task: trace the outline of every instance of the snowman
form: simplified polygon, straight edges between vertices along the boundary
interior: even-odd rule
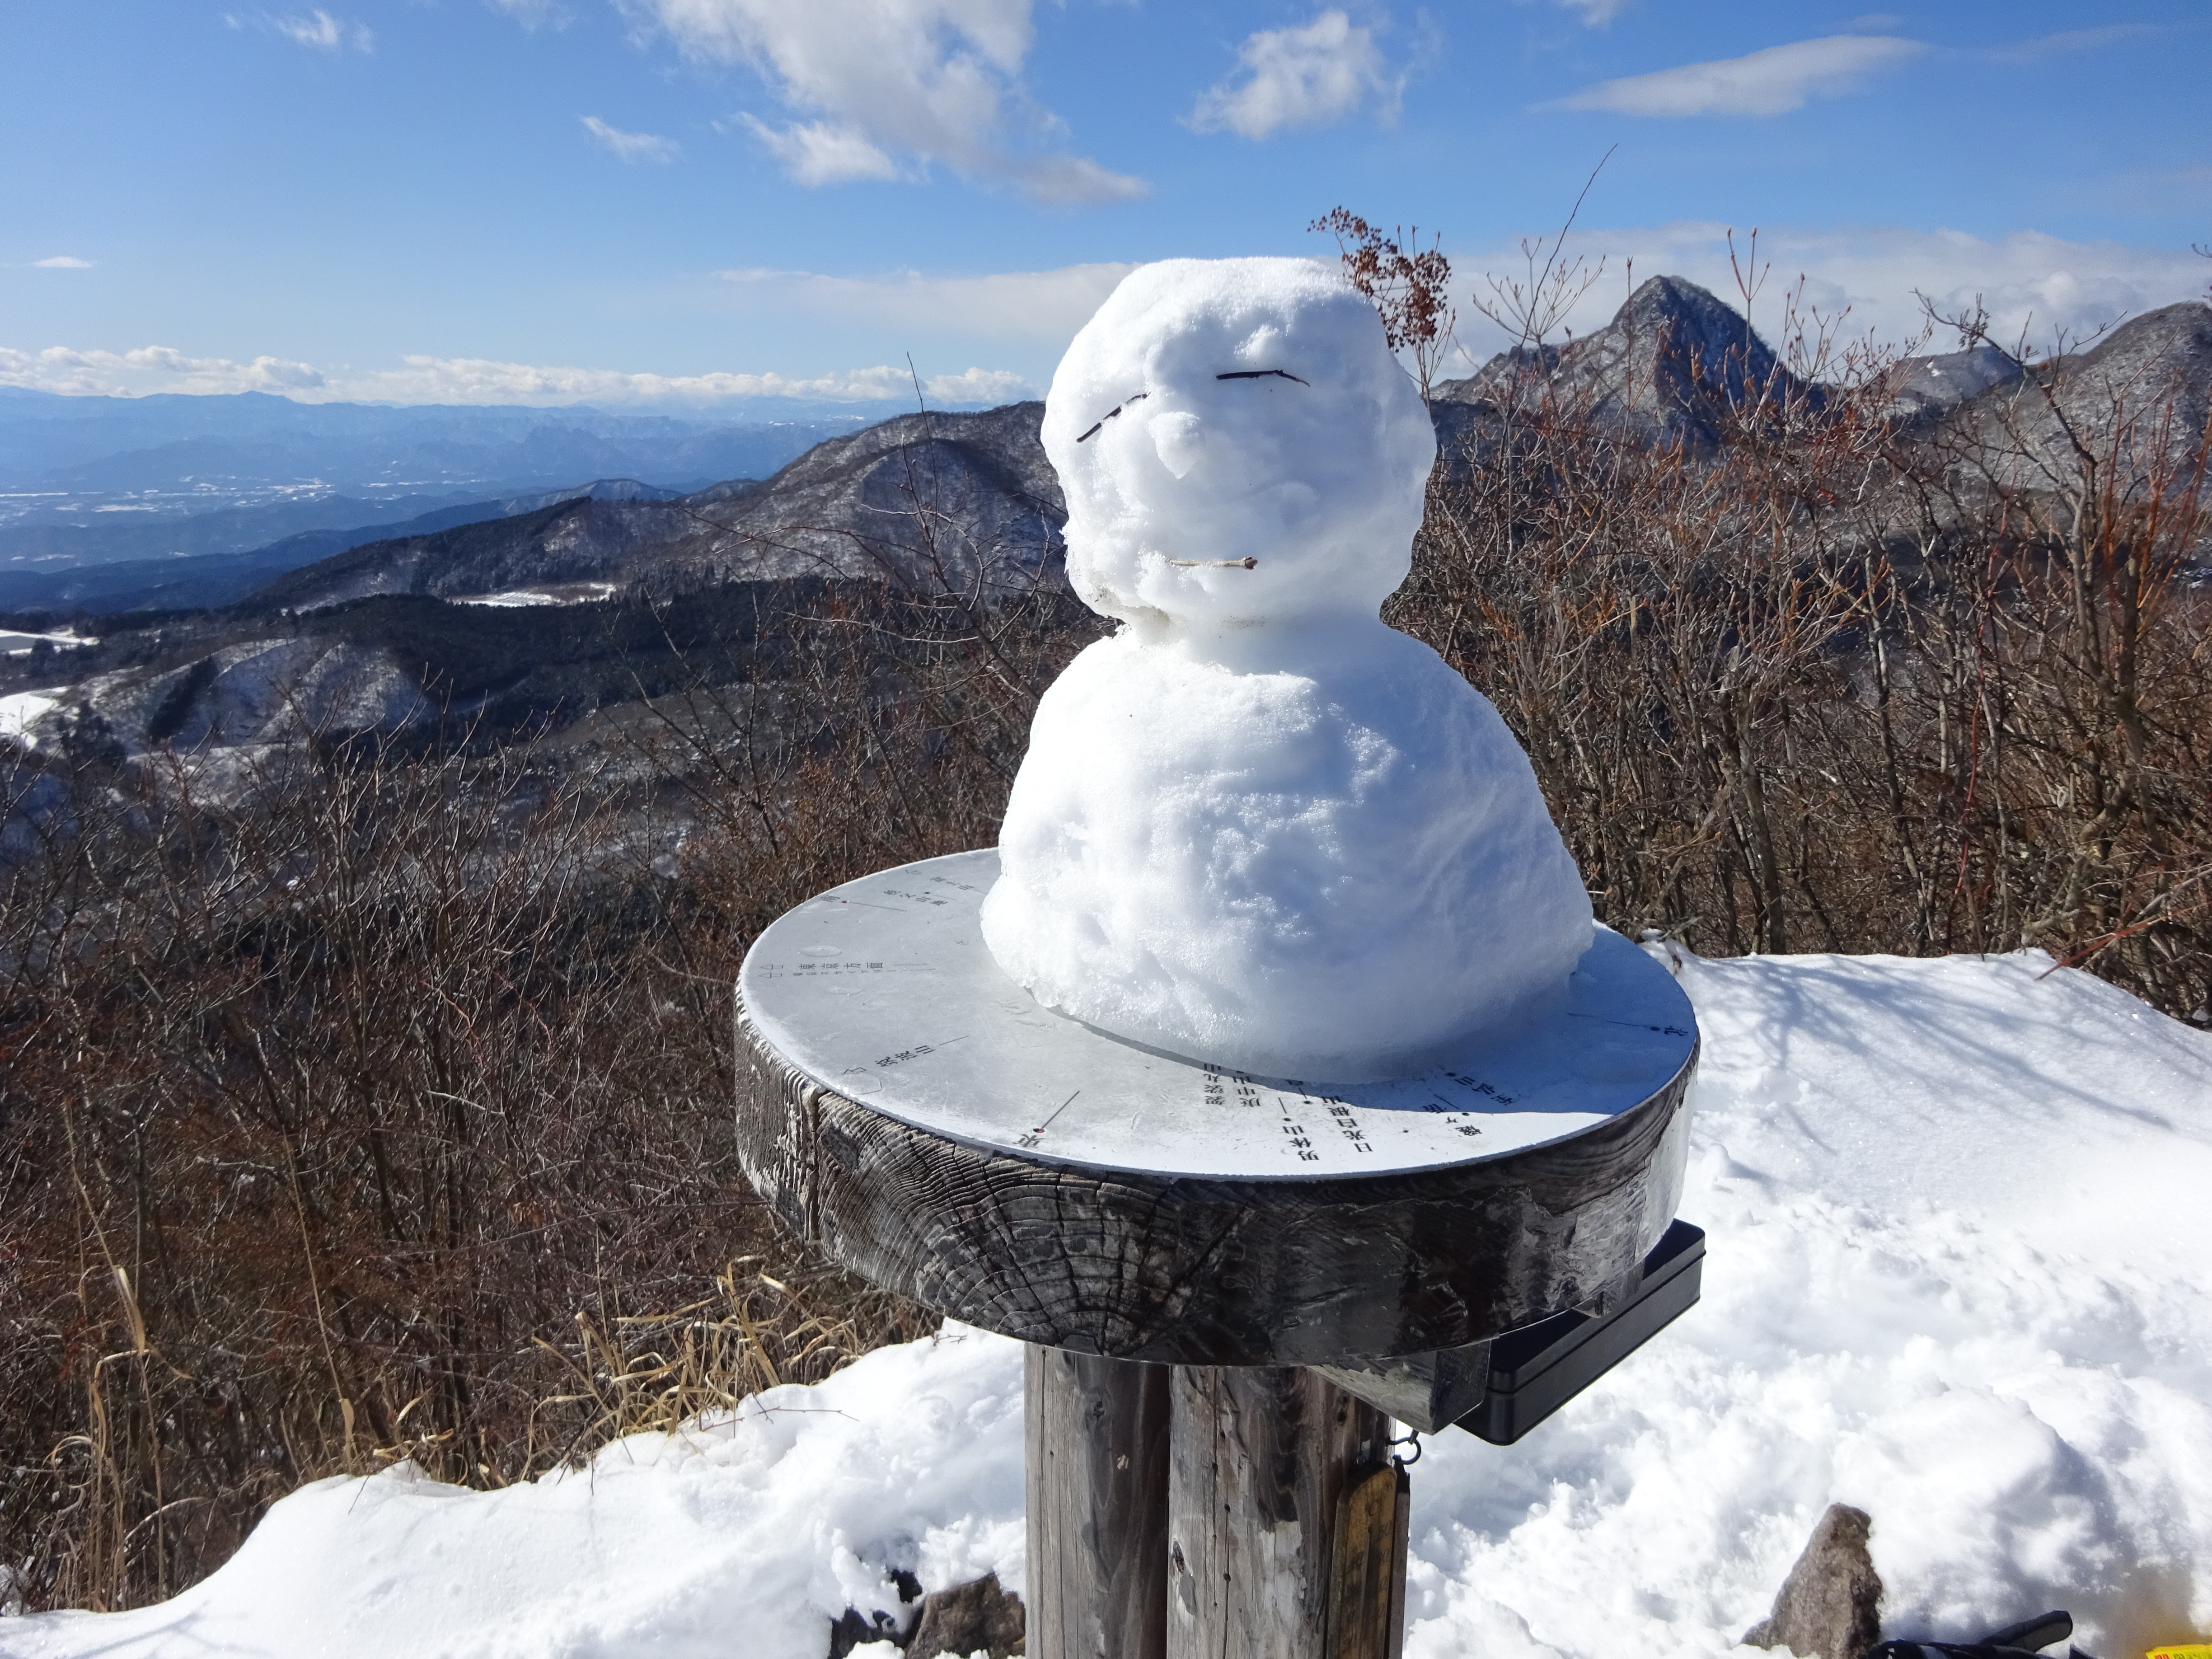
[[[1049,389],[1042,439],[1066,491],[1067,568],[1077,594],[1121,628],[1080,653],[1042,698],[1000,836],[1001,873],[981,908],[981,935],[999,965],[1045,1006],[1133,1043],[1268,1077],[1352,1083],[1418,1073],[1551,1010],[1594,936],[1591,906],[1522,753],[1492,705],[1427,647],[1381,623],[1378,606],[1406,576],[1437,445],[1420,396],[1389,351],[1373,307],[1330,267],[1299,258],[1154,263],[1127,276],[1073,342]]]

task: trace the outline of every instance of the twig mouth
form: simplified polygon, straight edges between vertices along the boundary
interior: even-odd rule
[[[1249,570],[1256,568],[1258,562],[1255,556],[1248,556],[1240,559],[1194,560],[1191,559],[1170,559],[1166,562],[1172,567],[1183,568],[1218,568]]]

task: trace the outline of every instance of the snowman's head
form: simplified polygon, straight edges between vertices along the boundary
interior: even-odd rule
[[[1153,263],[1128,275],[1075,338],[1059,367],[1047,401],[1042,443],[1066,493],[1068,571],[1079,596],[1100,612],[1135,621],[1152,616],[1204,627],[1373,615],[1406,574],[1437,444],[1417,388],[1392,356],[1373,306],[1330,267],[1310,259],[1255,258]]]

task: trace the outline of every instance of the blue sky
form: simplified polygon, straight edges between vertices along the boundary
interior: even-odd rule
[[[1617,144],[1584,208],[1576,247],[1610,263],[1575,324],[1602,322],[1634,269],[1725,280],[1722,227],[1759,228],[1776,271],[1763,306],[1802,271],[1811,299],[1894,337],[1910,328],[1914,287],[1956,301],[1979,292],[2008,323],[2079,327],[2204,291],[2212,220],[2212,26],[2197,5],[1960,4],[1902,13],[1654,0],[1481,0],[1438,6],[1016,0],[343,0],[328,7],[9,0],[0,31],[0,382],[81,391],[284,391],[309,398],[562,402],[885,395],[912,357],[938,398],[993,400],[1045,382],[1066,339],[1128,263],[1169,255],[1331,251],[1302,228],[1333,205],[1441,231],[1467,288],[1563,216],[1594,164]],[[1495,342],[1471,315],[1463,334],[1477,356]]]

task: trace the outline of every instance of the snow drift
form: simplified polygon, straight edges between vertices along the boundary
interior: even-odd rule
[[[2072,1610],[2082,1648],[2112,1659],[2212,1632],[2212,1264],[2201,1217],[2212,1182],[2212,1039],[2035,951],[1995,958],[1776,957],[1708,962],[1658,945],[1674,962],[1705,1032],[1686,1213],[1710,1232],[1703,1302],[1516,1447],[1496,1449],[1455,1431],[1432,1438],[1416,1472],[1408,1659],[1717,1656],[1762,1616],[1814,1521],[1832,1500],[1869,1510],[1887,1633],[1961,1638],[2053,1606]],[[994,1570],[1011,1588],[1023,1582],[1021,1363],[1017,1344],[951,1326],[937,1339],[875,1352],[820,1386],[768,1390],[731,1417],[608,1447],[586,1468],[489,1494],[440,1486],[409,1471],[318,1483],[279,1503],[229,1565],[167,1603],[130,1613],[48,1613],[0,1621],[0,1656],[134,1659],[188,1652],[375,1659],[443,1656],[817,1659],[845,1607],[898,1612],[894,1568],[939,1589]]]

